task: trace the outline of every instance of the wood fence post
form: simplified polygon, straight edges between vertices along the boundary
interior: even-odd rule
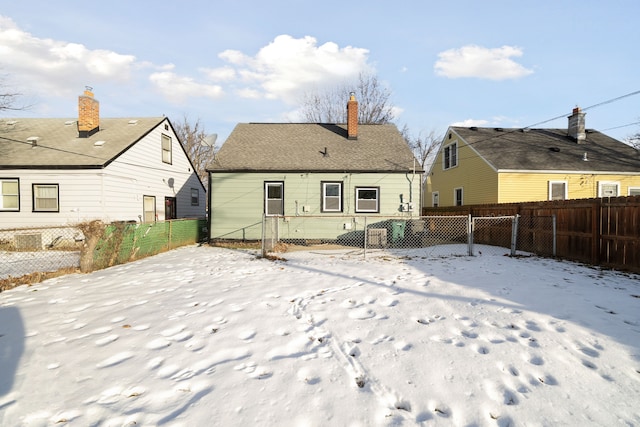
[[[600,255],[601,240],[602,220],[602,198],[595,198],[592,207],[592,228],[591,261],[592,265],[599,265],[601,256]]]

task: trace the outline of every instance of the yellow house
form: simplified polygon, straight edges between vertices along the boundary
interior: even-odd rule
[[[521,202],[640,195],[640,151],[624,143],[597,131],[585,128],[584,113],[576,107],[569,118],[568,129],[451,127],[447,130],[436,158],[428,174],[425,189],[424,205],[428,207]]]

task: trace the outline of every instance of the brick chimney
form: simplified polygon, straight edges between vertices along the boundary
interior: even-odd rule
[[[572,115],[568,117],[568,135],[576,141],[576,143],[581,144],[586,143],[585,118],[585,112],[584,114],[578,106],[573,109]]]
[[[86,138],[99,131],[99,102],[95,99],[90,87],[86,87],[84,94],[79,96],[78,105],[78,127],[79,137]]]
[[[355,98],[355,92],[350,92],[350,98],[347,104],[347,131],[349,140],[357,140],[358,130],[358,103]]]

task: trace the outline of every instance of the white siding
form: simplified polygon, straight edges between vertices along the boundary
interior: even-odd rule
[[[20,178],[20,208],[19,212],[0,211],[0,229],[36,226],[70,225],[89,220],[100,219],[106,222],[119,221],[139,221],[143,213],[143,195],[156,196],[156,208],[159,220],[164,220],[164,197],[177,197],[177,218],[191,218],[206,216],[206,197],[204,188],[192,169],[191,165],[170,126],[165,130],[166,120],[148,134],[104,169],[32,170],[0,170],[0,178]],[[32,185],[34,184],[57,184],[59,188],[59,212],[32,212]],[[163,132],[172,137],[172,164],[162,163],[161,136]],[[200,196],[199,206],[191,206],[191,188],[197,188]]]

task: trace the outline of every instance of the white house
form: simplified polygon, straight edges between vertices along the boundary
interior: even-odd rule
[[[70,225],[89,220],[150,222],[176,218],[197,218],[206,216],[206,191],[167,117],[136,118],[100,118],[98,102],[88,89],[79,98],[79,113],[77,118],[63,119],[0,119],[0,228],[44,227]]]

